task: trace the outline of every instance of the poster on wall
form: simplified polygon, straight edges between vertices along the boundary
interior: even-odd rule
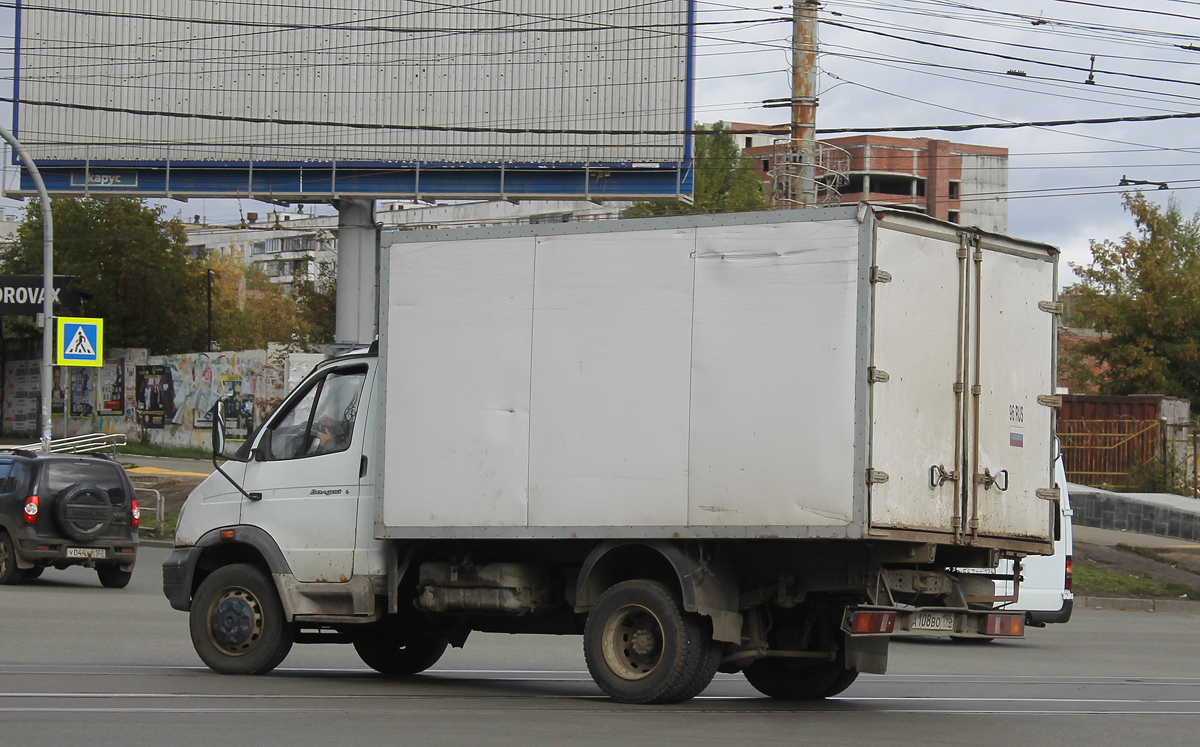
[[[124,372],[125,367],[124,359],[107,359],[98,373],[98,398],[99,402],[98,415],[121,415],[124,411],[125,377]]]
[[[63,380],[67,370],[61,367],[55,366],[52,371],[52,380],[51,411],[52,415],[64,415],[66,408],[66,398],[69,385],[65,384]]]
[[[163,365],[138,365],[136,369],[136,405],[138,426],[144,428],[162,428],[174,418],[176,412],[174,386],[170,368]]]
[[[246,440],[254,430],[255,426],[254,398],[252,393],[243,390],[243,380],[241,375],[222,375],[221,380],[221,388],[222,416],[225,423],[227,440]]]
[[[212,409],[221,396],[211,388],[196,388],[195,393],[195,404],[193,412],[193,428],[200,429],[211,429],[213,425],[212,420]]]
[[[70,391],[70,417],[92,417],[94,410],[94,382],[91,368],[71,367],[69,371]]]
[[[36,434],[39,426],[38,417],[40,402],[40,361],[14,361],[6,363],[6,370],[4,400],[4,418],[3,433],[10,436]]]

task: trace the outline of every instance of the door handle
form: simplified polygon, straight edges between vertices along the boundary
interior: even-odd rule
[[[957,482],[959,478],[958,471],[946,471],[944,465],[931,465],[929,472],[929,484],[931,489],[936,489],[948,481]]]
[[[984,473],[975,475],[975,481],[983,486],[985,490],[989,490],[993,485],[997,487],[1000,492],[1006,492],[1009,486],[1009,475],[1007,469],[1002,469],[997,474],[992,475],[989,468],[985,468]]]

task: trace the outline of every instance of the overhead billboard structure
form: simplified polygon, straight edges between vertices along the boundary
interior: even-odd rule
[[[42,0],[19,5],[14,126],[53,194],[195,197],[252,197],[297,201],[360,197],[501,198],[566,197],[604,199],[682,196],[690,193],[692,101],[693,0],[588,0],[493,0],[473,4],[408,0],[238,0]],[[32,194],[31,180],[23,174],[20,193]]]

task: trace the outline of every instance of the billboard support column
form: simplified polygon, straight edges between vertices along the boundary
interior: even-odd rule
[[[339,212],[338,230],[337,291],[335,335],[336,342],[341,345],[370,344],[376,337],[376,305],[378,278],[378,243],[379,230],[374,220],[374,199],[347,199],[335,202]]]
[[[52,437],[51,426],[52,352],[53,340],[52,335],[54,290],[53,285],[53,227],[50,198],[38,168],[23,146],[7,128],[0,126],[0,134],[14,149],[29,172],[40,199],[43,218],[43,336],[41,376],[41,443],[43,452],[49,452]]]

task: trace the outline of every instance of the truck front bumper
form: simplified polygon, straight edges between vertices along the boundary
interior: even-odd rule
[[[173,608],[182,611],[190,611],[191,597],[191,584],[197,559],[203,547],[176,547],[163,563],[163,591]]]

